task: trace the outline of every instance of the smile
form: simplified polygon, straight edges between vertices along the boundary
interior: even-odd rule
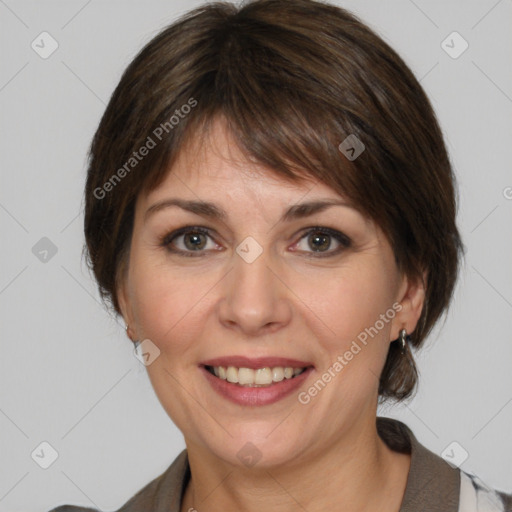
[[[203,364],[199,366],[210,388],[220,397],[240,406],[259,406],[270,405],[277,402],[294,393],[298,393],[305,381],[314,370],[314,366],[268,366],[249,368],[242,366],[207,365]]]
[[[277,366],[272,368],[268,367],[255,369],[242,367],[240,368],[232,366],[227,367],[221,366],[204,366],[208,371],[220,379],[244,387],[267,387],[287,379],[292,379],[304,372],[307,368],[293,367],[288,367]]]

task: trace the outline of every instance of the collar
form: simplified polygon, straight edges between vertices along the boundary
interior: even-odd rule
[[[424,510],[431,512],[458,512],[460,487],[460,470],[452,467],[439,456],[435,454],[420,444],[410,429],[403,423],[397,420],[385,417],[377,417],[377,430],[379,435],[393,451],[411,454],[411,463],[405,493],[399,512],[416,512]],[[176,458],[166,471],[143,488],[124,505],[118,512],[137,512],[141,510],[151,510],[155,512],[180,512],[182,497],[190,478],[190,470],[187,452],[185,448]]]
[[[390,448],[401,453],[409,453],[411,457],[411,464],[403,500],[399,512],[416,512],[420,510],[427,510],[431,512],[458,512],[459,508],[460,480],[460,470],[451,466],[442,458],[429,450],[418,441],[408,426],[397,420],[384,417],[377,417],[377,429],[380,436]]]

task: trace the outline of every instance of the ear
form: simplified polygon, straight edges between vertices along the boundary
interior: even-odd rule
[[[136,341],[135,320],[132,310],[129,289],[126,276],[121,278],[117,286],[117,298],[120,310],[125,323],[127,327],[126,335],[133,341]]]
[[[425,292],[427,284],[427,272],[425,271],[421,278],[413,279],[403,276],[401,285],[396,300],[401,306],[400,310],[397,309],[397,313],[392,321],[391,331],[390,336],[392,341],[398,338],[400,329],[405,329],[409,335],[414,331],[423,309],[425,298]]]

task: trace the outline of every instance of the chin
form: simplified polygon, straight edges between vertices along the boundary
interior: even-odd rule
[[[276,422],[263,422],[259,421],[254,424],[244,423],[239,432],[231,437],[227,435],[218,443],[211,444],[212,438],[208,439],[206,446],[215,456],[234,466],[257,470],[274,468],[283,465],[289,466],[291,462],[299,457],[304,450],[304,436],[298,432],[294,433],[284,430],[277,433]]]

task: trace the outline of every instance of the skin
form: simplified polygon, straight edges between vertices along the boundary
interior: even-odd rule
[[[292,204],[319,199],[344,199],[334,190],[314,180],[290,182],[249,160],[242,154],[219,118],[207,138],[194,139],[183,150],[162,184],[137,200],[129,263],[118,292],[122,314],[135,340],[151,339],[161,353],[146,369],[161,404],[184,435],[192,475],[180,510],[296,511],[300,505],[308,510],[399,511],[410,466],[410,456],[391,451],[378,435],[375,425],[379,377],[390,345],[402,328],[412,333],[423,308],[424,289],[398,272],[390,244],[374,223],[349,206],[334,206],[306,218],[280,222],[283,211]],[[233,355],[290,357],[310,362],[316,367],[299,391],[307,390],[347,349],[365,328],[371,326],[397,301],[402,307],[323,390],[306,405],[299,403],[295,392],[272,405],[249,407],[234,404],[215,393],[198,367],[200,362],[215,357]],[[200,238],[203,257],[188,257],[169,252],[160,239],[186,225],[210,228],[213,234]],[[229,214],[225,221],[213,220],[172,206],[145,217],[146,210],[156,203],[170,197],[214,202]],[[332,236],[319,256],[315,244],[302,236],[314,225],[341,231],[353,241],[346,249]],[[236,247],[251,235],[264,250],[250,265],[236,253]],[[261,459],[252,467],[244,466],[236,454],[249,441],[261,452]],[[197,254],[181,235],[172,242],[175,248]]]

